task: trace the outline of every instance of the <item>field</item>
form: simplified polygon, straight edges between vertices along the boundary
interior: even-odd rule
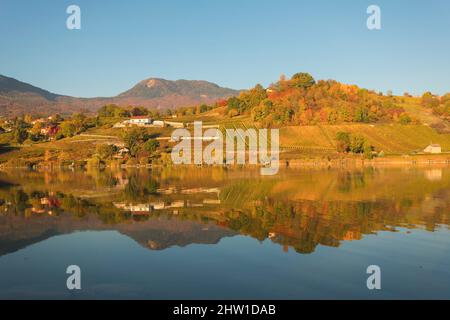
[[[423,125],[394,125],[386,124],[378,125],[356,124],[350,125],[307,126],[301,127],[289,127],[281,128],[280,133],[280,145],[285,148],[311,149],[327,151],[336,150],[335,139],[337,132],[342,131],[348,132],[352,134],[361,134],[374,146],[376,151],[384,151],[385,154],[408,154],[416,152],[421,152],[429,143],[436,143],[441,145],[443,152],[450,152],[450,134],[440,134],[430,127]]]
[[[377,153],[383,151],[386,156],[411,155],[422,152],[425,147],[431,143],[440,144],[444,153],[450,154],[450,133],[440,133],[429,125],[373,124],[344,124],[340,125],[292,126],[280,128],[281,159],[317,159],[331,156],[333,158],[340,157],[336,150],[336,134],[341,131],[364,136]],[[113,143],[119,145],[123,143],[122,139],[123,129],[106,127],[92,128],[79,135],[69,138],[42,143],[32,143],[28,141],[22,145],[10,145],[11,133],[0,134],[0,163],[8,162],[12,165],[19,165],[24,161],[30,163],[45,161],[84,161],[90,159],[95,152],[96,144]],[[241,116],[229,118],[220,114],[215,109],[202,115],[183,117],[172,120],[185,123],[189,131],[192,131],[192,121],[203,121],[203,125],[217,125],[225,135],[225,129],[245,129],[256,128],[249,116]],[[169,127],[163,128],[148,128],[148,133],[160,140],[162,148],[173,145],[164,140],[171,136],[174,129]],[[426,119],[436,124],[436,118],[432,115],[417,111],[416,116],[421,115],[422,121]],[[414,109],[413,104],[408,104],[410,109]]]

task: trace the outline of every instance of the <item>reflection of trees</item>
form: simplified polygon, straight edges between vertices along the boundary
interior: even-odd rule
[[[346,192],[347,193],[355,190],[356,189],[364,188],[366,185],[366,179],[373,179],[374,174],[372,168],[368,168],[364,170],[352,172],[348,171],[343,171],[338,173],[337,178],[338,190],[342,192]]]
[[[21,190],[19,189],[13,189],[12,195],[10,199],[11,199],[11,203],[13,208],[15,208],[16,215],[17,214],[24,215],[25,211],[28,206],[28,199],[29,199],[28,195]]]
[[[268,200],[257,204],[250,210],[231,210],[225,214],[227,218],[226,226],[243,234],[249,235],[259,240],[270,238],[275,242],[285,246],[291,246],[299,253],[310,253],[314,251],[317,245],[331,246],[335,247],[339,246],[342,240],[360,240],[364,234],[371,234],[380,231],[391,231],[398,227],[414,227],[418,225],[426,225],[430,231],[434,230],[438,224],[448,222],[450,213],[443,208],[438,207],[430,214],[424,214],[420,212],[412,212],[407,209],[413,205],[411,200],[395,202],[388,201],[380,202],[316,201],[299,201],[294,203]]]
[[[157,181],[149,177],[146,179],[140,179],[137,175],[133,174],[129,178],[128,184],[125,187],[124,191],[124,195],[125,199],[137,201],[142,200],[151,195],[156,194],[158,189],[159,185]]]
[[[51,210],[51,215],[70,214],[76,219],[83,219],[93,215],[108,224],[123,223],[131,219],[137,222],[165,214],[174,219],[217,224],[261,240],[269,239],[283,246],[289,246],[302,253],[312,253],[318,245],[338,247],[343,240],[357,240],[368,234],[383,230],[394,230],[399,226],[413,228],[419,225],[433,232],[440,224],[449,225],[450,215],[448,183],[450,177],[444,173],[442,180],[430,182],[418,171],[408,172],[408,176],[396,171],[383,172],[377,169],[326,171],[317,173],[266,178],[250,176],[246,177],[241,173],[229,179],[225,171],[221,170],[215,175],[207,169],[199,171],[191,170],[183,171],[178,181],[176,170],[161,173],[145,170],[96,171],[87,173],[69,172],[41,174],[33,171],[27,176],[23,173],[18,173],[16,182],[0,188],[0,212],[26,216],[48,214]],[[114,206],[112,202],[137,205],[163,202],[168,204],[181,199],[185,204],[183,208],[169,209],[165,208],[146,212],[127,212]],[[220,205],[204,205],[202,201],[209,198],[204,193],[183,194],[179,190],[205,187],[219,188]],[[198,208],[188,204],[199,204]]]

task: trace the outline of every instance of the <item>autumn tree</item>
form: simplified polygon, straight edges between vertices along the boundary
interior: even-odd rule
[[[291,79],[292,85],[297,88],[301,88],[306,89],[314,85],[315,83],[315,81],[313,77],[308,73],[297,73],[293,75]]]
[[[436,97],[430,92],[425,92],[422,96],[421,105],[427,108],[433,108],[439,106],[439,99]]]
[[[337,144],[336,144],[338,152],[345,153],[350,151],[350,134],[347,132],[338,132],[336,135]]]
[[[110,144],[98,144],[96,147],[96,153],[102,161],[103,160],[111,160],[117,151],[118,148],[114,145]]]

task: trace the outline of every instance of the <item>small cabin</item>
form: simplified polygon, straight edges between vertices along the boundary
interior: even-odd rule
[[[442,152],[441,146],[438,144],[431,144],[425,148],[424,151],[425,153],[438,154]]]
[[[150,117],[146,116],[132,116],[128,121],[129,124],[140,125],[147,125],[152,123],[152,119]]]
[[[153,122],[153,126],[158,127],[165,127],[165,122],[161,120],[156,120],[154,121]]]

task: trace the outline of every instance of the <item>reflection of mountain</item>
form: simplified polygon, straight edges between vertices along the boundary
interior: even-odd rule
[[[215,225],[189,221],[181,221],[173,219],[161,218],[152,218],[146,221],[113,225],[106,224],[94,216],[81,218],[75,218],[67,213],[57,217],[45,216],[28,218],[16,216],[0,216],[0,255],[14,252],[28,246],[58,235],[69,234],[78,231],[92,231],[115,230],[131,238],[143,246],[152,249],[159,250],[174,246],[185,246],[191,244],[214,244],[220,241],[221,238],[235,235],[236,233]]]
[[[2,175],[1,179],[10,182],[0,189],[0,254],[7,253],[52,236],[82,230],[115,230],[132,238],[143,246],[153,249],[163,249],[174,245],[183,246],[192,243],[217,243],[222,237],[237,234],[247,235],[262,241],[268,239],[286,248],[290,247],[301,253],[311,253],[320,245],[339,247],[343,241],[358,240],[376,232],[394,230],[398,227],[415,228],[420,227],[432,232],[440,225],[450,225],[450,170],[444,169],[430,175],[428,170],[325,170],[314,172],[298,171],[282,171],[278,176],[265,178],[247,171],[219,169],[169,170],[66,172],[53,171],[44,173],[23,171]]]

